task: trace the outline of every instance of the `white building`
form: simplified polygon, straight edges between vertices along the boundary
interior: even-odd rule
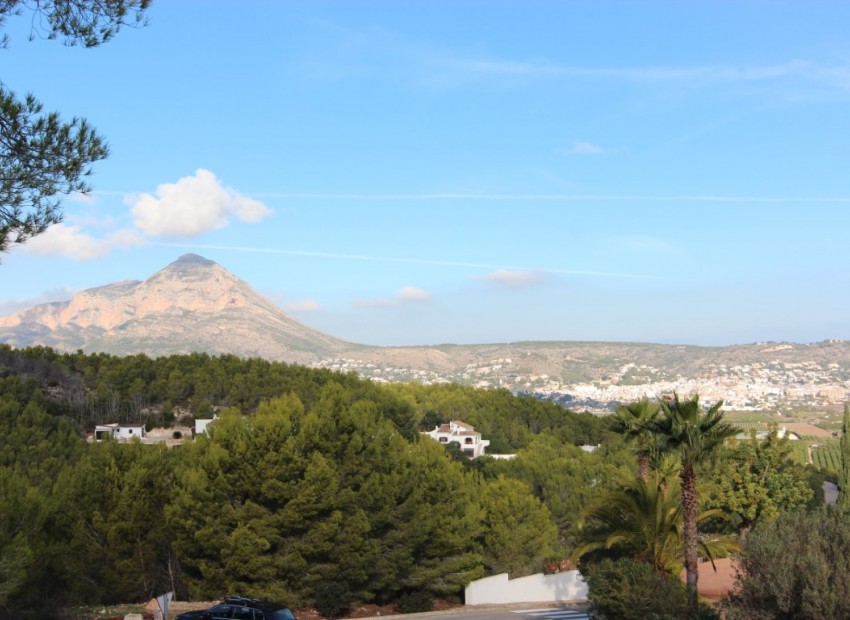
[[[128,440],[134,437],[143,438],[146,433],[144,424],[132,424],[124,425],[116,423],[102,425],[96,425],[95,430],[95,440],[100,441],[105,438],[110,437],[116,440]]]
[[[214,414],[212,419],[196,419],[194,423],[194,432],[193,436],[201,435],[199,434],[203,433],[207,433],[207,429],[214,421],[218,419],[218,415]]]
[[[757,440],[763,440],[770,436],[775,431],[777,439],[782,439],[786,437],[793,441],[800,440],[801,438],[799,434],[792,431],[788,431],[786,427],[783,426],[777,430],[762,430],[756,431],[755,436]],[[749,440],[752,436],[751,432],[741,432],[736,435],[736,439],[741,440]]]
[[[473,427],[460,421],[450,421],[452,422],[435,427],[435,429],[424,434],[441,443],[446,444],[451,442],[458,443],[464,455],[471,459],[485,454],[485,449],[490,444],[489,440],[483,440],[480,433],[475,431]]]

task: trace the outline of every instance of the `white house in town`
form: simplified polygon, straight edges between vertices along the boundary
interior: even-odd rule
[[[437,426],[433,431],[422,433],[441,443],[446,444],[452,442],[458,443],[462,451],[467,458],[474,458],[484,455],[486,447],[490,444],[489,440],[483,440],[480,433],[475,431],[474,427],[459,421],[451,421],[451,422]]]
[[[109,437],[119,441],[132,439],[133,437],[144,438],[146,433],[144,424],[126,424],[110,423],[112,424],[96,425],[94,437],[97,442]]]
[[[777,439],[782,439],[786,437],[790,440],[795,441],[801,439],[800,435],[792,431],[788,431],[784,426],[775,430],[764,430],[756,431],[755,436],[757,440],[763,440],[770,436],[775,431]],[[751,438],[752,436],[751,432],[741,432],[736,435],[736,439],[741,440],[746,440]]]

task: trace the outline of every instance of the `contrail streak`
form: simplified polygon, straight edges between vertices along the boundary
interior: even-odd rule
[[[564,194],[543,194],[471,193],[401,193],[397,194],[365,193],[284,192],[241,192],[256,198],[271,198],[313,200],[317,199],[395,201],[488,201],[575,202],[587,201],[592,202],[692,202],[788,204],[799,203],[850,204],[850,196],[813,196],[791,197],[703,195],[666,195]],[[93,190],[91,195],[128,195],[142,192],[133,192],[109,190]]]
[[[159,242],[151,245],[189,249],[203,249],[296,256],[345,260],[406,264],[410,264],[494,270],[525,271],[533,271],[556,274],[588,276],[629,279],[658,280],[663,279],[658,277],[639,274],[611,272],[576,270],[557,268],[534,268],[509,266],[481,263],[398,257],[387,257],[287,249],[263,248],[201,244],[164,243]]]
[[[275,193],[250,193],[252,197],[266,198],[301,199],[307,200],[318,199],[396,201],[423,201],[427,200],[442,201],[466,200],[479,201],[526,201],[549,202],[579,202],[583,201],[634,202],[650,201],[655,202],[735,202],[777,204],[782,203],[850,203],[850,197],[834,196],[780,197],[758,196],[690,195],[656,196],[591,194],[587,195],[555,194],[497,194],[475,193],[433,193],[411,194],[325,193],[295,192],[289,193]]]

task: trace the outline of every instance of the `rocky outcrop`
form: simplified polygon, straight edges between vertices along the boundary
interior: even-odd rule
[[[19,347],[40,344],[63,350],[101,351],[119,355],[142,353],[155,356],[177,353],[204,352],[304,363],[358,348],[352,344],[315,330],[295,320],[217,263],[194,254],[187,254],[144,281],[127,281],[82,291],[67,302],[39,305],[0,319],[0,341]]]

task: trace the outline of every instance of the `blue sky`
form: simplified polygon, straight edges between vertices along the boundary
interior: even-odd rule
[[[115,281],[148,277],[187,251],[215,260],[308,325],[354,341],[383,345],[500,342],[523,340],[613,340],[720,345],[768,340],[807,342],[850,336],[850,4],[837,2],[409,1],[160,0],[151,8],[147,28],[126,30],[98,49],[67,48],[57,41],[27,40],[29,20],[21,16],[6,24],[11,46],[0,54],[0,77],[18,93],[32,91],[49,110],[87,118],[110,143],[110,159],[95,164],[92,195],[67,198],[64,223],[1,258],[0,314]]]

